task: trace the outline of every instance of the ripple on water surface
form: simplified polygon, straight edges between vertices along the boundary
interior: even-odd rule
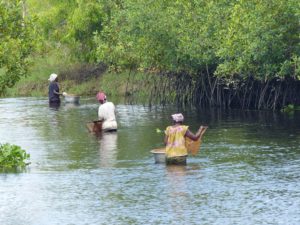
[[[63,103],[58,109],[50,109],[46,98],[34,98],[0,99],[0,141],[17,144],[31,153],[31,165],[26,171],[19,173],[0,173],[0,224],[10,225],[23,224],[43,225],[66,224],[223,224],[299,224],[300,189],[299,184],[300,157],[299,142],[300,130],[299,125],[300,117],[297,113],[292,117],[265,112],[257,112],[189,110],[183,111],[191,130],[195,132],[200,124],[208,124],[209,128],[203,140],[200,152],[196,157],[188,157],[188,166],[167,166],[155,163],[150,150],[162,146],[163,133],[157,133],[156,128],[163,130],[170,122],[170,114],[175,111],[173,107],[159,107],[151,108],[139,105],[116,104],[119,131],[114,135],[104,135],[97,137],[88,133],[85,123],[97,117],[97,103],[83,97],[80,105],[67,105]]]

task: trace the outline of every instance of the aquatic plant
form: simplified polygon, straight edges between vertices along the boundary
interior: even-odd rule
[[[30,154],[26,153],[27,152],[20,147],[20,146],[8,144],[9,143],[4,143],[6,144],[0,144],[0,168],[3,169],[17,168],[24,167],[29,164],[29,163],[25,161],[30,158]]]
[[[295,105],[291,104],[289,104],[287,105],[281,109],[281,113],[282,112],[290,113],[295,111],[296,110],[300,110],[300,106]]]

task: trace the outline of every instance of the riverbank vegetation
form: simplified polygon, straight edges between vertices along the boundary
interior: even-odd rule
[[[149,102],[188,104],[196,106],[225,107],[233,107],[247,109],[278,109],[290,104],[300,105],[300,41],[299,31],[300,3],[296,0],[277,0],[263,1],[201,0],[194,1],[186,0],[176,1],[170,0],[156,1],[114,0],[110,1],[98,0],[71,0],[65,1],[45,0],[17,1],[24,7],[19,7],[25,20],[30,22],[35,39],[27,39],[35,48],[27,48],[31,51],[30,60],[36,63],[30,67],[30,75],[19,83],[17,88],[8,90],[7,95],[29,94],[31,90],[47,89],[45,82],[50,73],[55,72],[61,76],[63,86],[73,92],[86,95],[94,94],[99,89],[105,90],[129,97],[142,96]],[[14,80],[13,76],[6,72],[7,76]],[[42,93],[37,90],[36,95]]]
[[[0,144],[0,167],[1,171],[11,169],[21,169],[25,167],[25,166],[29,164],[27,161],[30,157],[30,154],[29,154],[19,146],[6,143],[7,144]]]

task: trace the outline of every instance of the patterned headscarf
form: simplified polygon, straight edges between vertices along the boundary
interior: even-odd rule
[[[172,119],[176,122],[183,122],[184,118],[184,116],[180,113],[176,114],[174,114],[172,115]]]

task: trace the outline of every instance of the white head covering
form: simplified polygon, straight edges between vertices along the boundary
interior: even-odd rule
[[[184,118],[184,116],[180,113],[176,114],[174,114],[172,115],[172,119],[176,122],[183,122]]]
[[[52,73],[49,78],[48,80],[51,82],[52,82],[57,78],[57,74],[53,73]]]

